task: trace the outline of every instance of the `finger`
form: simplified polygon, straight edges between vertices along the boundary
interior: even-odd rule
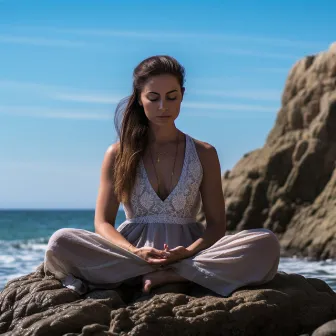
[[[154,248],[151,248],[149,251],[149,253],[154,254],[160,255],[165,252],[163,250],[159,250]]]
[[[153,265],[161,265],[166,264],[167,260],[168,259],[159,259],[149,258],[148,257],[147,262]]]
[[[171,256],[170,252],[164,252],[164,254],[162,254],[161,258],[165,258],[165,259],[170,257]]]
[[[178,250],[183,248],[181,246],[177,246],[171,249],[172,250]]]
[[[165,260],[170,256],[164,256],[152,255],[148,255],[147,259],[151,259],[156,261],[159,260]]]
[[[176,254],[171,254],[167,255],[165,258],[161,259],[164,260],[165,264],[167,262],[172,262],[176,260],[177,259],[179,259],[179,256]],[[158,260],[160,259],[156,259],[154,260]]]
[[[149,253],[147,253],[146,257],[145,255],[145,260],[147,261],[151,259],[154,260],[165,260],[165,258],[163,256],[155,254]]]
[[[151,255],[161,257],[159,258],[163,258],[167,256],[167,252],[165,251],[158,250],[156,249],[152,249],[150,252]]]
[[[149,251],[148,256],[149,257],[153,257],[151,258],[159,259],[166,258],[167,256],[165,252],[163,253],[150,253]]]

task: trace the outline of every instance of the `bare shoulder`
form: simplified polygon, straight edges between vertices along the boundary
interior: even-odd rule
[[[116,142],[116,143],[110,145],[106,150],[104,158],[104,161],[110,162],[114,162],[115,159],[119,151],[120,147],[120,142]]]
[[[206,142],[201,141],[193,138],[198,155],[202,163],[202,164],[208,161],[209,160],[213,160],[217,158],[217,153],[216,148],[212,145]]]
[[[112,144],[106,149],[102,164],[102,177],[108,178],[112,178],[112,173],[114,169],[115,160],[119,151],[120,146],[119,142]]]

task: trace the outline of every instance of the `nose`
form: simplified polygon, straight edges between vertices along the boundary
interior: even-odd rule
[[[163,104],[163,100],[161,99],[160,98],[159,105],[159,109],[166,110],[166,109]]]

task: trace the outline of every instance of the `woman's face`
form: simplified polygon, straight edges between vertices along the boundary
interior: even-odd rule
[[[140,97],[140,104],[143,106],[145,114],[151,123],[159,125],[172,124],[179,114],[180,110],[180,106],[183,99],[184,88],[181,89],[179,82],[175,76],[167,74],[155,76],[148,79],[143,88]]]

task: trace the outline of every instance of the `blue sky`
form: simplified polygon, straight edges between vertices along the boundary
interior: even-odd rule
[[[325,50],[335,40],[336,24],[334,17],[336,2],[328,1],[163,1],[142,1],[0,0],[0,208],[94,208],[103,156],[107,147],[116,140],[113,119],[115,106],[119,100],[130,93],[133,69],[142,59],[157,54],[169,54],[178,59],[186,68],[186,93],[177,122],[178,128],[194,137],[212,144],[218,151],[222,170],[231,169],[244,153],[262,146],[275,120],[280,104],[282,90],[289,70],[299,58]]]

